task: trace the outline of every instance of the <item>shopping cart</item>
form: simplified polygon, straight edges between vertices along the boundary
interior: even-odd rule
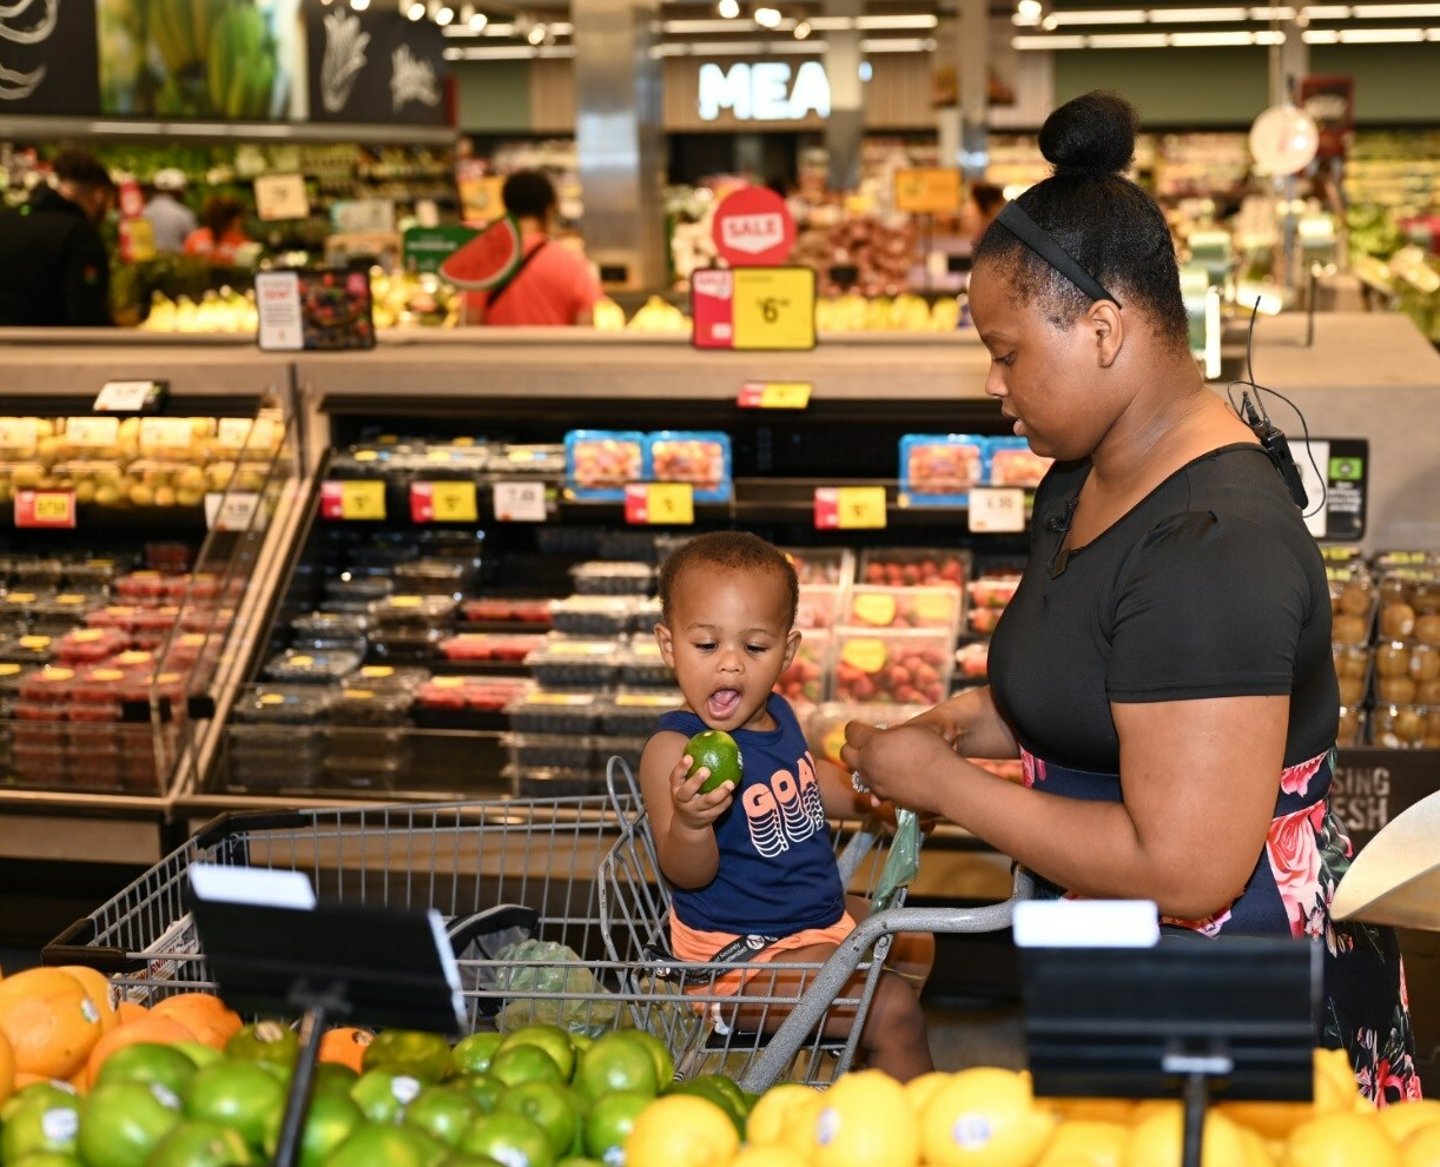
[[[1010,900],[973,908],[916,909],[904,906],[905,888],[901,887],[885,908],[864,916],[827,962],[777,964],[754,960],[702,963],[678,961],[670,950],[668,928],[670,897],[660,870],[650,823],[627,765],[614,758],[607,777],[616,807],[639,807],[625,818],[621,833],[600,867],[600,923],[608,957],[637,994],[664,985],[683,990],[692,1016],[664,1034],[682,1077],[722,1071],[748,1090],[759,1091],[784,1078],[823,1087],[851,1067],[877,984],[897,937],[922,933],[980,933],[1008,928],[1014,903],[1034,892],[1030,878],[1017,867]],[[873,822],[840,824],[835,834],[837,860],[848,894],[867,900],[884,872],[889,832]],[[730,986],[738,976],[747,982],[742,1011]],[[662,1021],[681,1016],[673,1010]]]

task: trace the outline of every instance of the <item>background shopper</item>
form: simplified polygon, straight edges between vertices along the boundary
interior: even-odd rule
[[[117,189],[107,170],[92,156],[80,151],[65,151],[55,158],[52,184],[39,186],[25,204],[0,213],[0,326],[94,326],[112,323],[109,304],[110,272],[107,250],[98,230],[110,209]]]
[[[185,254],[204,257],[217,264],[235,264],[239,250],[252,242],[244,230],[244,207],[237,199],[227,196],[215,196],[207,200],[203,213],[204,224],[189,235],[184,244]]]
[[[1379,1104],[1419,1095],[1397,940],[1389,929],[1336,923],[1328,905],[1353,851],[1329,803],[1339,702],[1331,651],[1331,608],[1322,558],[1276,468],[1251,431],[1204,383],[1189,353],[1174,250],[1163,215],[1149,196],[1122,176],[1134,153],[1135,111],[1117,96],[1094,93],[1061,106],[1045,123],[1039,142],[1055,173],[1006,208],[978,248],[970,289],[972,317],[993,361],[985,388],[1036,452],[1058,460],[1037,491],[1029,561],[1019,588],[994,633],[989,659],[990,685],[953,698],[904,726],[882,731],[852,722],[844,756],[878,797],[946,816],[1035,872],[1051,895],[1154,899],[1167,925],[1209,937],[1263,934],[1307,937],[1327,947],[1321,1043],[1347,1048],[1362,1090]],[[1004,782],[962,759],[1020,756],[1025,785]]]
[[[151,223],[156,251],[162,252],[179,252],[183,250],[186,240],[199,226],[197,216],[180,198],[186,187],[185,173],[176,168],[165,168],[156,173],[153,180],[154,193],[144,208],[143,216]]]

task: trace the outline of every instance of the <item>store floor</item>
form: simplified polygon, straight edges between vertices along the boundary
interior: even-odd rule
[[[933,1060],[938,1070],[953,1071],[978,1066],[994,1066],[1018,1070],[1025,1067],[1024,1042],[1021,1008],[1018,1003],[1007,1005],[988,1002],[969,1003],[949,1001],[938,1003],[926,1001],[925,1011]]]

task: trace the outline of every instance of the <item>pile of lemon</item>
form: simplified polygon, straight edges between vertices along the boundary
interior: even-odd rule
[[[824,1094],[798,1084],[780,1084],[761,1096],[749,1114],[744,1143],[687,1099],[660,1099],[639,1116],[627,1147],[626,1167],[1126,1167],[1181,1167],[1182,1116],[1179,1102],[1035,1098],[1028,1074],[982,1067],[954,1073],[931,1073],[904,1085],[873,1069],[845,1074]],[[1316,1050],[1314,1102],[1305,1104],[1251,1103],[1218,1105],[1206,1118],[1203,1167],[1440,1167],[1440,1101],[1409,1102],[1377,1110],[1359,1094],[1343,1052]]]

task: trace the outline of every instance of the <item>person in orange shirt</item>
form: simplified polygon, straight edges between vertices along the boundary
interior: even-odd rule
[[[214,196],[207,200],[203,210],[202,225],[190,234],[184,242],[184,254],[194,256],[202,256],[217,264],[234,264],[240,248],[251,242],[243,229],[244,208],[238,200],[228,196]]]
[[[559,326],[592,324],[594,307],[603,295],[589,263],[578,251],[551,237],[558,201],[554,186],[546,175],[537,171],[524,171],[511,175],[502,186],[502,200],[507,214],[514,218],[520,230],[524,257],[509,281],[497,288],[464,294],[463,323],[505,326]]]

